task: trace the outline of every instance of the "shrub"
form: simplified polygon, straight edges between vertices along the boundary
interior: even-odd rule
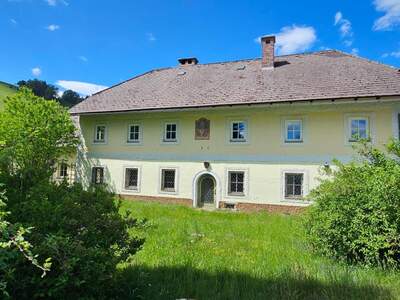
[[[400,149],[398,142],[391,142],[388,147],[389,153],[374,148],[364,143],[359,147],[358,151],[362,159],[348,164],[343,164],[336,162],[336,169],[330,179],[323,180],[320,186],[310,193],[310,197],[316,203],[310,208],[306,221],[307,231],[312,245],[315,250],[327,256],[353,263],[359,263],[369,265],[396,266],[400,265],[400,168],[397,148]]]
[[[125,261],[139,249],[143,241],[129,235],[128,230],[137,225],[136,220],[127,215],[121,216],[119,212],[120,203],[116,201],[114,195],[101,186],[91,187],[85,191],[79,183],[72,186],[65,184],[58,185],[49,183],[36,186],[26,195],[22,195],[8,191],[9,196],[17,206],[11,207],[12,213],[10,220],[16,219],[26,226],[35,226],[29,237],[30,241],[35,245],[35,251],[42,257],[51,257],[52,265],[50,270],[43,281],[40,273],[30,267],[25,261],[18,259],[13,267],[15,269],[14,280],[8,283],[11,296],[16,299],[48,298],[63,299],[96,299],[109,298],[116,295],[117,287],[115,280],[116,268],[119,263]]]

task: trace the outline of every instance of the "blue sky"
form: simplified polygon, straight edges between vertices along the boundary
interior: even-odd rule
[[[151,69],[176,65],[179,57],[195,56],[203,63],[260,57],[260,46],[257,42],[257,37],[267,34],[277,34],[277,54],[286,54],[327,49],[337,49],[399,67],[400,63],[400,0],[347,0],[327,1],[313,0],[291,1],[232,1],[190,0],[169,1],[97,0],[0,0],[0,81],[14,83],[23,79],[38,78],[57,85],[61,88],[71,88],[83,94],[89,94],[101,88],[115,84]]]

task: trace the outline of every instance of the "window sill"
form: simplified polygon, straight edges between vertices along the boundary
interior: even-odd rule
[[[235,197],[243,197],[246,195],[243,193],[228,193],[228,196]]]
[[[93,144],[106,144],[106,141],[101,141],[95,140],[94,139]]]
[[[285,140],[284,143],[287,144],[299,144],[303,143],[303,140]]]

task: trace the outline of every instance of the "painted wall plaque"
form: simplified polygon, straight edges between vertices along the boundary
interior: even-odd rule
[[[195,139],[198,140],[209,140],[210,138],[210,120],[209,120],[205,118],[200,118],[200,119],[195,121]]]

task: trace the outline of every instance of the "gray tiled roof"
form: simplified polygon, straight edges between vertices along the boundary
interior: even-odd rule
[[[309,100],[318,100],[338,98],[400,95],[400,72],[394,68],[337,51],[325,51],[295,55],[277,56],[275,60],[275,68],[271,70],[262,70],[260,59],[206,64],[160,69],[151,71],[93,95],[71,109],[71,113],[86,113],[156,109],[185,108],[201,106],[210,106]]]

